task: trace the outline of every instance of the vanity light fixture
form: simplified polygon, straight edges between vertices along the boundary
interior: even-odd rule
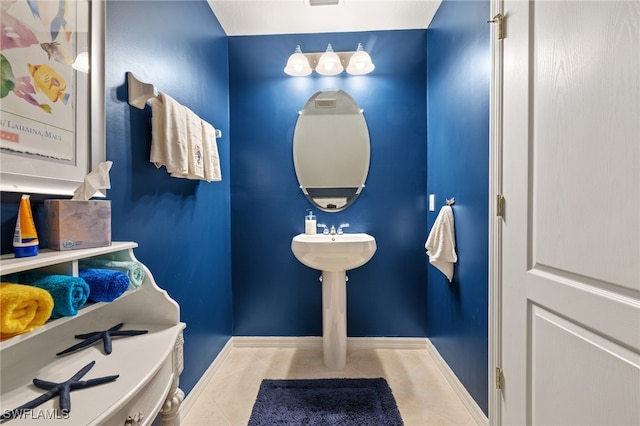
[[[368,74],[375,69],[374,65],[369,54],[364,49],[361,43],[358,43],[357,51],[341,52],[335,52],[329,43],[325,52],[306,53],[302,53],[299,44],[296,48],[294,53],[290,56],[284,69],[285,73],[292,76],[304,76],[309,75],[313,69],[319,74],[328,76],[337,75],[346,69],[349,74],[356,75]]]

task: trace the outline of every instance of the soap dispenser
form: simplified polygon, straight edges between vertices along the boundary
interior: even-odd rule
[[[317,229],[317,225],[316,216],[312,214],[312,210],[308,208],[307,213],[308,213],[305,217],[305,234],[309,235],[316,234]]]

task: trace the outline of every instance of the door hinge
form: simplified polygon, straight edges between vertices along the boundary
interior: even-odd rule
[[[505,199],[503,195],[498,193],[496,203],[496,216],[499,217],[504,217],[505,210]]]
[[[495,376],[495,385],[497,390],[503,390],[503,375],[502,370],[500,367],[496,367]]]
[[[504,17],[502,14],[498,13],[490,20],[486,22],[489,23],[495,23],[498,25],[497,32],[497,39],[500,40],[504,39]]]

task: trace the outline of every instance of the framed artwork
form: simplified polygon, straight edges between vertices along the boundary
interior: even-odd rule
[[[1,80],[0,93],[0,191],[41,194],[70,195],[83,181],[85,176],[106,157],[105,138],[104,51],[105,27],[105,2],[101,0],[1,0],[2,15],[0,55]]]

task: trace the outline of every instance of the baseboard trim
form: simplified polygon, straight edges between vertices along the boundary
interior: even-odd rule
[[[347,339],[347,346],[351,349],[422,349],[422,350],[426,349],[426,338],[386,337],[355,337]]]
[[[277,336],[233,336],[233,341],[234,347],[260,347],[283,348],[314,349],[322,348],[322,337],[318,336],[291,337],[285,336],[279,337]],[[349,349],[427,349],[426,338],[380,337],[347,337],[347,345]]]
[[[447,381],[456,393],[471,415],[477,424],[484,426],[489,424],[488,419],[484,413],[450,367],[442,357],[436,348],[430,340],[426,339],[426,349],[444,376]]]
[[[291,337],[285,336],[232,336],[234,347],[243,348],[287,348],[310,349],[322,348],[322,337],[312,336]]]
[[[184,419],[189,411],[193,406],[198,398],[204,391],[206,387],[224,361],[229,355],[234,345],[232,336],[224,346],[193,388],[187,395],[181,404],[178,413],[178,419]]]
[[[488,419],[428,338],[380,337],[351,337],[347,339],[349,349],[426,349],[448,382],[472,416],[477,425],[488,425]],[[280,337],[274,336],[232,336],[181,404],[178,415],[180,419],[184,418],[202,393],[211,379],[234,347],[243,348],[257,347],[315,349],[322,349],[322,337],[316,336],[291,337],[285,336]]]

